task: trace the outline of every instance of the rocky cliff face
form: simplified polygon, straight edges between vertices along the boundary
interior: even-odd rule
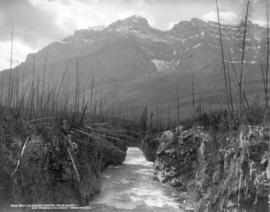
[[[19,204],[69,204],[86,205],[100,190],[100,176],[102,165],[102,158],[97,155],[97,151],[86,141],[73,139],[75,147],[72,149],[65,144],[63,140],[59,140],[59,145],[51,144],[47,144],[42,140],[31,140],[26,147],[25,154],[21,161],[21,165],[19,169],[12,178],[13,181],[14,203]]]
[[[0,123],[0,154],[1,163],[0,170],[0,177],[1,181],[0,192],[0,205],[4,208],[9,208],[9,204],[13,203],[18,204],[66,204],[87,205],[92,198],[100,191],[101,185],[100,179],[101,171],[109,164],[119,165],[125,160],[127,145],[120,139],[115,142],[107,140],[103,137],[96,138],[82,126],[78,125],[77,127],[71,125],[65,120],[56,124],[54,122],[34,124],[24,123],[27,129],[21,129],[19,125],[13,125],[14,120]],[[27,132],[18,138],[18,129],[22,132]]]
[[[200,128],[192,129],[180,132],[170,131],[164,132],[159,139],[159,146],[156,152],[155,169],[154,179],[172,186],[178,187],[193,194],[194,201],[199,203],[195,207],[197,211],[254,211],[268,212],[268,197],[270,185],[269,171],[270,167],[269,162],[270,158],[269,151],[269,133],[266,129],[259,127],[253,127],[249,126],[244,128],[240,133],[230,136],[218,135],[204,131]]]
[[[147,160],[153,162],[156,160],[156,152],[159,146],[159,139],[160,135],[158,132],[157,134],[152,132],[151,131],[148,135],[144,136],[141,142],[141,148],[146,159]]]
[[[267,175],[267,171],[270,159],[269,150],[269,136],[263,128],[249,126],[245,132],[240,132],[241,136],[232,141],[224,148],[219,148],[217,152],[207,153],[207,144],[203,151],[202,158],[200,167],[201,169],[196,177],[196,180],[199,184],[199,190],[202,196],[198,207],[199,211],[219,211],[226,210],[230,211],[242,209],[248,211],[269,211],[268,199],[270,178]]]
[[[167,131],[162,134],[159,140],[160,144],[156,153],[155,168],[154,178],[163,183],[173,186],[181,187],[184,191],[185,190],[190,179],[194,178],[197,170],[199,166],[198,162],[199,160],[199,150],[200,144],[204,142],[205,136],[199,129],[194,129],[181,132],[177,132]]]

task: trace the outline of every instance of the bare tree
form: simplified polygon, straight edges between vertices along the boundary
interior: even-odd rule
[[[78,112],[79,108],[79,62],[77,58],[76,65],[76,74],[75,89],[75,106],[74,108],[75,112]]]
[[[100,102],[99,107],[100,105],[99,110],[99,115],[103,115],[103,91],[101,91],[100,98]]]
[[[269,79],[269,65],[270,49],[270,30],[270,26],[269,22],[270,22],[269,18],[270,14],[269,10],[270,10],[269,4],[269,0],[266,0],[266,13],[267,31],[267,49],[266,64],[266,68],[265,87],[265,106],[268,107],[269,95],[269,87],[268,83]]]
[[[149,127],[152,131],[153,128],[153,117],[154,115],[152,111],[150,115],[150,120]]]
[[[243,88],[243,83],[244,67],[245,59],[246,45],[246,41],[248,25],[248,20],[250,13],[250,0],[246,0],[246,2],[243,19],[241,25],[243,25],[244,29],[243,30],[243,34],[241,50],[242,53],[241,58],[241,65],[239,83],[239,110],[240,118],[242,113],[243,107],[243,96],[245,93],[244,89]]]
[[[40,99],[41,103],[41,112],[43,109],[43,101],[45,93],[45,81],[46,73],[47,59],[47,55],[45,55],[43,69],[42,85],[42,86],[41,101]]]
[[[120,101],[118,108],[119,106],[118,116],[121,120],[122,116],[122,103]]]
[[[227,108],[229,112],[232,112],[231,104],[232,106],[232,104],[230,96],[231,95],[229,91],[228,78],[227,79],[228,75],[226,70],[225,57],[224,50],[224,46],[223,42],[221,26],[220,17],[220,13],[219,4],[218,0],[216,0],[216,7],[218,23],[219,37],[219,41],[221,50],[221,54],[222,64],[224,80],[225,88],[225,94],[226,98]]]
[[[141,130],[146,131],[147,131],[147,123],[148,119],[147,121],[148,117],[148,109],[146,105],[141,115],[140,122]]]
[[[177,105],[176,103],[177,107],[177,126],[181,125],[180,124],[180,111],[178,110],[180,110],[179,106],[180,108],[179,97],[179,89],[177,85],[176,87],[176,101]]]
[[[191,71],[192,77],[192,100],[193,112],[194,114],[195,108],[195,89],[194,80],[194,76],[193,71]]]
[[[32,73],[32,78],[31,93],[31,102],[30,107],[31,117],[33,117],[34,113],[34,108],[35,104],[34,106],[35,91],[35,54],[33,54]]]
[[[230,107],[232,115],[234,114],[234,110],[233,101],[232,91],[231,78],[229,69],[228,68],[227,75],[228,83],[228,87],[229,91],[228,89],[229,94],[230,106]]]
[[[10,57],[10,63],[9,78],[8,88],[7,103],[8,106],[11,105],[12,97],[11,91],[12,83],[12,76],[13,60],[13,47],[14,31],[14,26],[12,23],[11,34],[11,42]]]
[[[170,126],[170,106],[168,102],[167,109],[167,127],[169,130]]]
[[[1,77],[0,82],[0,106],[3,106],[3,99],[4,85],[3,80],[3,76],[0,72],[0,79]]]
[[[111,117],[114,117],[114,101],[112,101],[111,104]]]
[[[91,93],[90,96],[91,94],[90,99],[90,113],[94,112],[92,111],[93,103],[93,96],[94,88],[95,80],[95,76],[92,77],[91,89]]]

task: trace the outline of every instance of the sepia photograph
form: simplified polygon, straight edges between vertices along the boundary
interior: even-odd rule
[[[270,0],[0,0],[0,212],[167,212],[270,212]]]

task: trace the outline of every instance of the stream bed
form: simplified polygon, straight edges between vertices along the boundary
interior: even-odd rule
[[[126,159],[121,166],[110,166],[103,172],[102,181],[102,187],[101,192],[90,204],[94,212],[134,211],[139,212],[178,212],[193,211],[193,209],[188,206],[186,199],[188,198],[186,193],[178,191],[174,188],[162,184],[153,180],[153,163],[146,161],[143,154],[139,148],[132,147],[128,149]]]

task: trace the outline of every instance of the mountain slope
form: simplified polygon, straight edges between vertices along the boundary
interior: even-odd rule
[[[213,22],[205,22],[199,19],[193,19],[189,21],[183,21],[175,25],[170,31],[162,31],[152,28],[144,18],[137,16],[133,16],[124,20],[120,20],[106,27],[91,28],[77,31],[72,35],[59,42],[52,43],[35,54],[28,55],[26,61],[15,69],[19,69],[25,80],[25,84],[32,79],[34,67],[36,77],[42,78],[44,67],[46,68],[45,82],[52,84],[62,81],[63,75],[69,82],[69,91],[74,91],[75,84],[76,66],[78,70],[81,89],[85,91],[85,95],[89,96],[91,79],[95,75],[96,83],[96,98],[103,94],[105,103],[110,106],[112,102],[135,106],[149,105],[154,110],[158,107],[175,109],[175,102],[176,84],[181,90],[181,105],[186,112],[191,103],[191,70],[195,77],[196,96],[197,102],[200,96],[210,110],[224,103],[223,80],[221,70],[219,45],[218,41],[219,37],[217,24]],[[259,62],[263,57],[265,49],[264,41],[265,29],[249,22],[247,41],[245,67],[246,67],[247,89],[253,91],[261,89],[259,82]],[[232,77],[233,87],[237,89],[237,80],[232,65],[237,71],[239,70],[241,54],[242,26],[222,25],[223,38],[225,46],[226,63]],[[7,75],[5,72],[0,75]]]

